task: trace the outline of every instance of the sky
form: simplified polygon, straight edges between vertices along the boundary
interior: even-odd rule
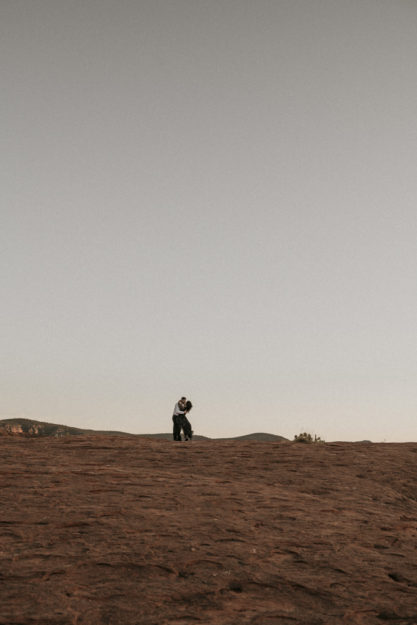
[[[0,0],[1,143],[0,228],[1,332],[0,418],[24,417],[85,428],[143,433],[170,432],[174,403],[184,394],[195,404],[190,417],[195,433],[218,438],[265,431],[290,438],[305,430],[328,440],[416,441],[417,379],[417,3],[412,0],[11,0]]]

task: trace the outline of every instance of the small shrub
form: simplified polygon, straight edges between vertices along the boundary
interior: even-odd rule
[[[306,443],[310,444],[313,443],[324,443],[325,441],[315,434],[313,439],[313,436],[309,433],[305,432],[294,436],[294,440],[295,442]]]

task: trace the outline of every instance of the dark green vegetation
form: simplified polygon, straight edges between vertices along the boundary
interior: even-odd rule
[[[294,436],[294,440],[295,442],[306,443],[310,444],[313,443],[324,443],[325,441],[315,434],[313,438],[313,436],[309,433],[305,432]]]

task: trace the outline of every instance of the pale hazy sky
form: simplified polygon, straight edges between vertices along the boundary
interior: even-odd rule
[[[1,375],[0,418],[20,416],[93,429],[116,429],[137,433],[170,431],[173,404],[184,393],[195,403],[191,418],[195,432],[215,437],[265,431],[291,437],[304,429],[330,440],[417,440],[417,2],[409,0],[0,0],[1,140]]]

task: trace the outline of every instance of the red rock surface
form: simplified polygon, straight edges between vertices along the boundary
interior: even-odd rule
[[[6,436],[0,438],[1,476],[0,556],[0,625],[182,625],[203,624],[282,625],[327,623],[413,625],[417,624],[417,444],[347,444],[306,445],[289,443],[194,441],[190,444],[116,436],[94,436],[34,439]]]

